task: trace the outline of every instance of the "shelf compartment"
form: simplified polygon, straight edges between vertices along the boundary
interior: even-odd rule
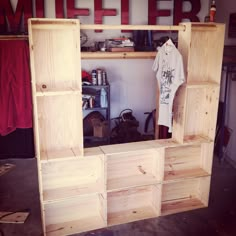
[[[163,184],[162,189],[162,201],[161,214],[164,215],[172,214],[186,211],[201,208],[208,206],[209,192],[210,188],[210,176],[205,176],[207,177],[202,177],[184,180],[176,182],[168,183]]]
[[[180,146],[174,147],[167,147],[165,150],[165,158],[164,177],[164,181],[171,181],[178,180],[182,178],[190,178],[211,175],[211,168],[213,156],[213,142],[211,143],[206,143],[191,145]]]
[[[39,160],[63,159],[64,158],[83,155],[83,145],[82,124],[82,120],[79,118],[83,116],[82,115],[81,102],[80,95],[70,95],[65,96],[39,97],[37,101],[37,114],[39,131],[38,132],[40,148],[40,153],[42,156]]]
[[[97,152],[97,156],[87,156],[68,161],[64,161],[43,163],[41,168],[42,176],[43,198],[44,201],[54,201],[60,199],[68,198],[73,196],[93,193],[104,192],[105,181],[104,176],[105,171],[104,164],[104,155]]]
[[[214,85],[210,86],[206,85],[207,86],[193,87],[183,86],[177,91],[174,103],[173,131],[173,138],[182,143],[188,142],[190,137],[202,137],[208,140],[214,141],[215,135],[216,121],[218,109],[219,95],[219,91],[220,87]]]
[[[107,155],[107,190],[110,191],[132,187],[144,185],[155,184],[162,181],[163,177],[163,165],[164,167],[163,158],[163,149],[158,150],[152,149],[146,149],[135,152],[131,152],[123,153],[119,154]]]
[[[107,197],[108,199],[108,225],[110,226],[144,219],[156,217],[160,215],[161,191],[161,185],[151,185],[149,186],[139,187],[113,192],[108,193]]]
[[[195,89],[191,88],[187,89],[186,104],[186,113],[184,129],[184,138],[193,135],[200,135],[208,138],[214,141],[215,135],[215,131],[217,114],[218,110],[219,92],[219,87],[212,86],[214,87],[207,87]]]
[[[69,235],[96,229],[106,227],[106,203],[105,196],[101,194],[95,194],[91,195],[88,195],[56,202],[44,204],[45,212],[46,231],[46,235],[50,236]]]
[[[224,25],[216,24],[199,26],[195,25],[191,25],[186,24],[186,28],[185,32],[179,32],[179,41],[178,48],[182,54],[187,74],[187,82],[199,82],[203,81],[210,82],[214,82],[220,85],[222,59],[223,53],[224,37],[221,35],[224,35]],[[217,42],[213,45],[212,43],[213,41]],[[208,29],[212,28],[213,31]],[[199,48],[201,50],[195,50]],[[195,65],[197,61],[197,66]]]

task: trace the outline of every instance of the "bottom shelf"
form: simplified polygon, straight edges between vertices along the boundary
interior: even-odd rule
[[[156,217],[160,215],[161,193],[161,185],[149,185],[149,186],[130,188],[130,189],[113,192],[108,193],[107,198],[108,196],[108,226],[131,222],[144,219]]]
[[[98,216],[92,216],[86,219],[75,220],[73,221],[55,224],[49,225],[46,228],[46,235],[49,236],[60,236],[69,235],[77,233],[82,232],[93,230],[101,228],[106,227],[102,218]]]
[[[165,215],[182,212],[199,208],[207,207],[208,203],[210,184],[210,176],[205,177],[201,177],[197,178],[189,179],[173,182],[163,184],[162,191],[162,200],[161,215]]]
[[[144,219],[153,218],[157,217],[158,215],[155,209],[151,206],[145,206],[143,207],[130,209],[118,212],[108,213],[108,226],[116,225],[125,223],[130,222],[136,221]]]
[[[195,198],[192,198],[194,199],[179,200],[167,202],[164,202],[162,205],[161,211],[161,215],[165,215],[172,214],[180,212],[182,212],[195,209],[206,207],[199,199]]]
[[[49,236],[69,235],[83,232],[95,229],[106,227],[106,200],[102,194],[92,194],[90,195],[86,195],[61,201],[58,201],[44,204],[45,217],[46,229],[46,235]]]

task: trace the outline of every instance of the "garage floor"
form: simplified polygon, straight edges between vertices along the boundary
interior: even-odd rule
[[[213,166],[212,182],[211,186],[209,207],[204,209],[194,210],[188,212],[147,220],[116,226],[105,229],[85,233],[76,235],[85,236],[156,236],[208,236],[236,236],[236,206],[235,202],[236,196],[236,169],[224,161],[221,165],[216,157]],[[24,224],[0,224],[0,236],[38,236],[42,235],[40,215],[40,210],[38,194],[37,176],[36,163],[36,159],[19,159],[17,160],[0,160],[0,164],[8,163],[12,163],[17,166],[6,174],[0,177],[0,211],[17,211],[30,210],[30,215]]]

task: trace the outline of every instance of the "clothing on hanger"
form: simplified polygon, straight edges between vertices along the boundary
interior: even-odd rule
[[[158,124],[163,125],[169,127],[168,132],[172,133],[172,114],[173,102],[175,94],[178,88],[185,80],[182,57],[180,53],[170,38],[158,49],[158,51],[152,68],[156,73],[156,77],[158,81],[158,85],[160,90],[159,107],[159,111]]]

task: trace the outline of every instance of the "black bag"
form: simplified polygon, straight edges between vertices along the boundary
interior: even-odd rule
[[[140,141],[141,135],[138,131],[137,128],[139,127],[139,123],[135,117],[134,117],[131,109],[126,109],[122,111],[121,112],[119,116],[119,117],[112,119],[115,120],[115,126],[112,130],[111,135],[111,143],[115,144],[116,143],[124,143]]]

